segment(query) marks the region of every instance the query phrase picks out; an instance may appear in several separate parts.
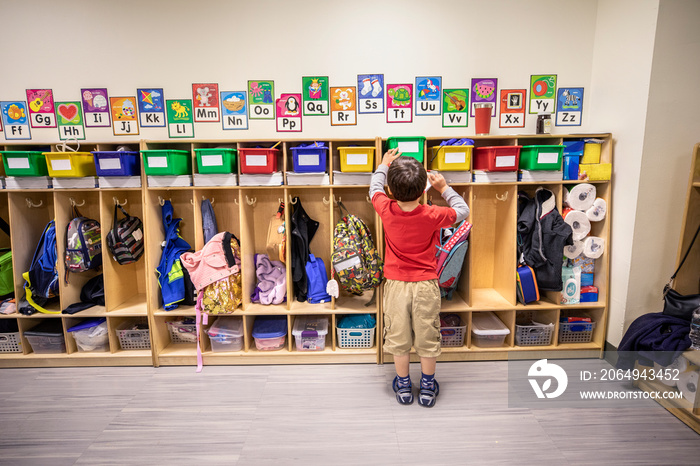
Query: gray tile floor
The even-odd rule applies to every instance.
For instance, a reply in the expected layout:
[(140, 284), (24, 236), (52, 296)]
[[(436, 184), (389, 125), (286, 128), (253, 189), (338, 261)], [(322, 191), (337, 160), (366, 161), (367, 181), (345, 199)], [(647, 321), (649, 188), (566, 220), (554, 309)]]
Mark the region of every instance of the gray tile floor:
[[(235, 465), (324, 465), (571, 464), (639, 464), (700, 465), (700, 436), (651, 400), (640, 400), (636, 408), (588, 409), (517, 409), (508, 407), (507, 362), (440, 363), (437, 368), (442, 391), (434, 409), (398, 405), (390, 388), (393, 365), (255, 366), (206, 367), (197, 375), (192, 367), (0, 369), (0, 464), (17, 465), (149, 465), (210, 464)], [(420, 376), (418, 365), (411, 367), (414, 382)]]

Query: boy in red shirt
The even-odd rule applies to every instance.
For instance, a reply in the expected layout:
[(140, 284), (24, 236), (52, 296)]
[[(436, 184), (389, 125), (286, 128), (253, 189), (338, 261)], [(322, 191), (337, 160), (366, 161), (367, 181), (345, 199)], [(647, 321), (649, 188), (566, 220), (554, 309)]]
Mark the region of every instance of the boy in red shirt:
[[(469, 209), (463, 198), (447, 185), (442, 175), (435, 173), (427, 173), (421, 163), (410, 157), (402, 157), (397, 149), (391, 149), (384, 156), (381, 164), (372, 177), (370, 188), (371, 200), (383, 223), (386, 243), (384, 273), (386, 280), (384, 287), (384, 324), (385, 340), (384, 349), (393, 356), (397, 374), (392, 385), (399, 403), (410, 405), (413, 401), (412, 385), (409, 374), (410, 350), (413, 344), (420, 359), (422, 374), (418, 401), (421, 406), (433, 407), (440, 389), (435, 377), (436, 358), (441, 353), (440, 317), (441, 298), (436, 273), (436, 247), (440, 230), (464, 219), (469, 215)], [(428, 180), (447, 202), (450, 207), (421, 205), (418, 200), (425, 190)], [(391, 200), (384, 191), (385, 179), (389, 189), (389, 193), (397, 200)]]

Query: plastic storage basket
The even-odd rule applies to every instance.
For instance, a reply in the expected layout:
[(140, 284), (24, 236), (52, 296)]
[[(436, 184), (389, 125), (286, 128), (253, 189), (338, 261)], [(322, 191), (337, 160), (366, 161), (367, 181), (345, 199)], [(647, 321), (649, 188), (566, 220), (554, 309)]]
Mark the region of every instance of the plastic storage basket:
[(285, 347), (287, 328), (287, 320), (285, 316), (257, 316), (253, 326), (252, 336), (254, 337), (257, 350), (264, 351), (279, 350)]
[(66, 352), (64, 337), (63, 332), (63, 327), (60, 319), (46, 319), (30, 330), (24, 332), (24, 336), (26, 337), (33, 352), (39, 354), (49, 354), (62, 353)]
[(470, 169), (473, 146), (469, 145), (449, 146), (435, 146), (430, 148), (431, 152), (430, 168), (434, 170), (445, 171), (466, 171)]
[(240, 148), (239, 152), (241, 168), (241, 173), (248, 174), (267, 174), (277, 172), (277, 161), (279, 150), (270, 148)]
[(44, 153), (40, 151), (1, 151), (3, 160), (3, 165), (7, 176), (48, 176), (48, 171)]
[(374, 168), (374, 159), (375, 147), (363, 146), (354, 147), (352, 146), (348, 146), (344, 147), (338, 147), (340, 162), (340, 172), (372, 172)]
[(0, 333), (0, 353), (13, 353), (22, 352), (21, 340), (19, 332), (13, 332), (11, 333)]
[(519, 166), (519, 162), (521, 146), (487, 146), (474, 149), (472, 165), (474, 170), (493, 171), (517, 171)]
[(472, 343), (479, 347), (499, 347), (503, 346), (506, 336), (511, 332), (493, 312), (490, 311), (486, 312), (474, 312), (472, 316)]
[(453, 327), (440, 327), (441, 341), (441, 346), (446, 347), (460, 347), (464, 345), (464, 340), (466, 333), (466, 325), (461, 326)]
[(375, 327), (365, 329), (351, 328), (337, 328), (338, 347), (342, 348), (371, 348), (374, 346), (376, 325)]
[(550, 345), (552, 340), (554, 324), (544, 324), (538, 325), (531, 322), (531, 325), (526, 325), (516, 324), (515, 343), (519, 346), (529, 346)]
[(236, 159), (237, 150), (232, 148), (194, 148), (196, 157), (198, 174), (229, 174), (237, 172)]
[(294, 172), (301, 173), (322, 173), (326, 171), (328, 147), (320, 147), (309, 146), (305, 147), (291, 147)]
[(207, 331), (211, 344), (212, 352), (226, 352), (239, 351), (243, 349), (243, 344), (242, 319), (235, 317), (218, 317)]
[(141, 150), (143, 156), (146, 175), (155, 176), (174, 176), (191, 174), (190, 156), (190, 152), (185, 150), (163, 149), (158, 149), (154, 150)]
[(89, 152), (44, 152), (49, 176), (58, 178), (63, 177), (81, 177), (96, 176), (96, 172), (93, 154)]
[(423, 162), (424, 158), (424, 147), (426, 138), (421, 136), (416, 137), (389, 137), (387, 140), (387, 145), (389, 149), (398, 148), (400, 153), (404, 156), (409, 156), (415, 158), (420, 162)]
[(564, 145), (530, 145), (528, 146), (522, 146), (520, 153), (519, 168), (526, 170), (551, 170), (556, 171), (561, 170)]
[(81, 323), (68, 329), (68, 331), (73, 337), (80, 352), (86, 352), (109, 351), (109, 339), (106, 318), (100, 318), (98, 319), (91, 319)]
[(197, 341), (196, 324), (192, 318), (188, 319), (183, 319), (171, 321), (167, 321), (167, 325), (169, 330), (171, 342), (174, 343), (196, 343)]
[(97, 175), (102, 177), (111, 176), (140, 176), (140, 159), (138, 151), (93, 151), (94, 161)]
[(150, 332), (145, 322), (139, 321), (125, 321), (116, 328), (116, 332), (120, 343), (121, 350), (151, 349), (150, 336)]
[(328, 318), (319, 316), (299, 316), (295, 319), (292, 333), (294, 337), (297, 351), (323, 351), (325, 348), (325, 341), (328, 330)]
[(559, 343), (586, 343), (591, 341), (596, 322), (560, 322), (558, 338)]

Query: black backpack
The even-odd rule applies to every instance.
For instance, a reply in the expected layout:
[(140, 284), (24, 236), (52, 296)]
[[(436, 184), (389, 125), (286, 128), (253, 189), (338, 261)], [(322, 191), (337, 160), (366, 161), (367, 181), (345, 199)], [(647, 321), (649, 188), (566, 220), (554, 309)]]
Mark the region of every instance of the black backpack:
[[(137, 261), (142, 255), (144, 251), (144, 239), (143, 226), (142, 222), (139, 218), (130, 216), (121, 205), (116, 204), (114, 210), (113, 228), (107, 233), (107, 240), (108, 248), (117, 262), (121, 265), (129, 264)], [(118, 220), (118, 208), (124, 214), (125, 218)]]

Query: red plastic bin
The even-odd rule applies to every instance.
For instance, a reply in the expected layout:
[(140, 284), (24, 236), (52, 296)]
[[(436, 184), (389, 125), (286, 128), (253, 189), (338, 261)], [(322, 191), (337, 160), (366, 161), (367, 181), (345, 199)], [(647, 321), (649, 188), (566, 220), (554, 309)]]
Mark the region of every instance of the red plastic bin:
[(520, 150), (522, 146), (486, 146), (484, 147), (478, 147), (473, 150), (472, 165), (472, 170), (495, 171), (518, 171)]
[(278, 149), (266, 148), (240, 148), (238, 150), (241, 166), (241, 173), (246, 174), (267, 174), (277, 172), (277, 162), (279, 151)]

